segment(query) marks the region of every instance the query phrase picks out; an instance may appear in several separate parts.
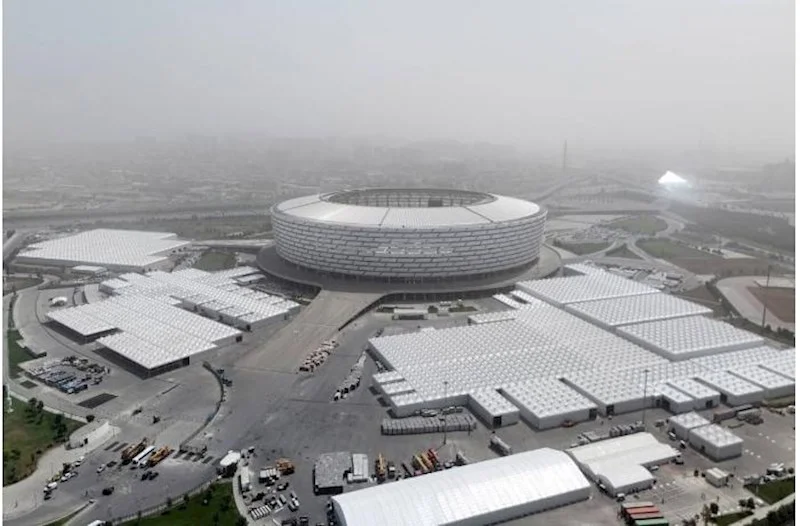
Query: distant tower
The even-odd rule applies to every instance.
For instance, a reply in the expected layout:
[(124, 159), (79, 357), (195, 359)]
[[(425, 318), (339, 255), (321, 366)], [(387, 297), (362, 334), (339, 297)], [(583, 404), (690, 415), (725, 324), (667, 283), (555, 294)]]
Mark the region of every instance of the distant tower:
[(563, 147), (562, 162), (562, 174), (566, 174), (567, 166), (567, 157), (568, 145), (566, 140), (565, 139)]

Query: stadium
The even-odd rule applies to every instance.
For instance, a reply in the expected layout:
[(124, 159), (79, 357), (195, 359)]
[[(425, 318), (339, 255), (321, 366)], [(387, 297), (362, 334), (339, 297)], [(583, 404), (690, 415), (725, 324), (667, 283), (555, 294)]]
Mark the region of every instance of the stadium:
[(274, 206), (271, 211), (275, 236), (275, 253), (283, 264), (305, 273), (335, 279), (401, 284), (465, 283), (479, 281), (498, 281), (527, 271), (538, 262), (547, 214), (543, 208), (531, 202), (503, 196), (470, 191), (438, 189), (361, 189), (289, 199)]

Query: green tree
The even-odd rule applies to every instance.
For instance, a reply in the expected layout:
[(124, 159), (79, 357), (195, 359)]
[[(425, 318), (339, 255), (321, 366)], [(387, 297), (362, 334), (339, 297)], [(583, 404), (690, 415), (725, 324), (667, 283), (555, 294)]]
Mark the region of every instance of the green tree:
[(712, 515), (717, 515), (719, 512), (719, 505), (715, 502), (711, 502), (709, 505), (709, 510)]

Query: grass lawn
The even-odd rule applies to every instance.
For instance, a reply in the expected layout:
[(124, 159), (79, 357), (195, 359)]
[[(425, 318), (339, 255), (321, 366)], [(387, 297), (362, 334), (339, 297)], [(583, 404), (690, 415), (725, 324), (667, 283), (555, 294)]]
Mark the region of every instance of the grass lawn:
[(667, 224), (663, 219), (650, 215), (640, 215), (635, 217), (620, 220), (604, 225), (610, 228), (618, 228), (636, 234), (653, 235), (668, 228)]
[(211, 250), (204, 253), (199, 259), (194, 266), (194, 268), (207, 271), (215, 271), (228, 269), (234, 267), (236, 263), (235, 253), (221, 252)]
[(754, 485), (747, 485), (746, 488), (751, 492), (759, 497), (766, 502), (771, 504), (780, 500), (795, 492), (795, 477), (790, 477), (785, 479), (777, 480), (760, 485), (758, 488)]
[(595, 243), (588, 242), (586, 243), (568, 243), (564, 242), (559, 244), (558, 247), (571, 252), (577, 255), (589, 254), (600, 251), (610, 246), (610, 244), (605, 242)]
[(633, 259), (641, 259), (638, 255), (628, 249), (626, 244), (625, 246), (624, 244), (619, 247), (611, 251), (607, 252), (607, 257), (615, 257)]
[(67, 437), (84, 424), (73, 420), (41, 410), (30, 411), (28, 404), (12, 398), (13, 413), (4, 413), (3, 424), (3, 486), (8, 485), (24, 478), (32, 473), (35, 469), (38, 458), (47, 450), (57, 445), (57, 422), (62, 422), (63, 427), (62, 436)]
[(40, 284), (43, 281), (35, 278), (20, 278), (12, 277), (8, 278), (4, 277), (3, 280), (3, 293), (5, 294), (11, 292), (13, 288), (13, 290), (17, 291)]
[(661, 239), (646, 239), (637, 242), (637, 246), (653, 256), (662, 259), (683, 258), (723, 259), (713, 254), (677, 244), (673, 242)]
[(26, 361), (34, 359), (34, 357), (16, 343), (22, 338), (18, 330), (14, 329), (7, 330), (7, 345), (9, 365), (9, 372), (11, 377), (18, 377), (21, 371), (19, 364)]
[[(123, 526), (194, 526), (204, 524), (217, 524), (221, 526), (237, 526), (240, 516), (236, 508), (233, 496), (233, 490), (231, 482), (226, 483), (212, 485), (209, 491), (204, 492), (190, 498), (187, 505), (182, 499), (176, 500), (173, 507), (161, 514), (123, 523)], [(214, 522), (215, 513), (219, 515), (219, 522)], [(202, 503), (209, 496), (211, 497), (207, 504)], [(246, 520), (243, 524), (247, 524)]]
[(713, 523), (719, 526), (727, 526), (747, 517), (753, 514), (748, 511), (741, 511), (743, 512), (738, 512), (722, 515), (712, 518)]

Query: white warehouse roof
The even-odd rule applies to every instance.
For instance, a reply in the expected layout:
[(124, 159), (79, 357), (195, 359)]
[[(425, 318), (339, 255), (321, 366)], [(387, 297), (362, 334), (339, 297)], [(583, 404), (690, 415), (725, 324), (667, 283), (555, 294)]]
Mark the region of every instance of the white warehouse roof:
[(738, 444), (742, 444), (743, 440), (727, 429), (716, 424), (698, 427), (690, 430), (690, 434), (700, 438), (706, 442), (716, 447), (723, 447)]
[(562, 305), (585, 301), (658, 293), (659, 291), (651, 287), (605, 272), (601, 271), (579, 276), (559, 277), (521, 282), (517, 284), (519, 288), (537, 298), (556, 305)]
[(191, 245), (188, 241), (179, 240), (175, 233), (153, 232), (126, 230), (97, 229), (69, 236), (36, 243), (20, 253), (18, 258), (45, 260), (67, 265), (83, 264), (101, 266), (143, 268), (164, 261), (169, 252)]
[(639, 295), (570, 304), (567, 309), (575, 312), (579, 315), (607, 326), (618, 326), (651, 321), (699, 315), (709, 315), (713, 312), (708, 308), (689, 301), (665, 294), (643, 294)]
[(512, 518), (502, 513), (517, 508), (532, 512), (589, 498), (590, 485), (573, 461), (563, 452), (547, 448), (543, 448), (412, 478), (333, 496), (334, 506), (344, 526), (371, 526), (390, 523), (394, 526), (432, 526), (467, 523), (490, 523), (501, 518)]
[(677, 425), (685, 429), (691, 429), (708, 425), (712, 423), (702, 416), (695, 412), (690, 412), (670, 417), (669, 422)]
[(681, 359), (692, 358), (703, 355), (758, 346), (763, 343), (763, 338), (750, 332), (734, 327), (727, 323), (704, 317), (693, 316), (681, 318), (630, 325), (619, 328), (619, 333), (633, 341), (646, 346), (672, 359)]

